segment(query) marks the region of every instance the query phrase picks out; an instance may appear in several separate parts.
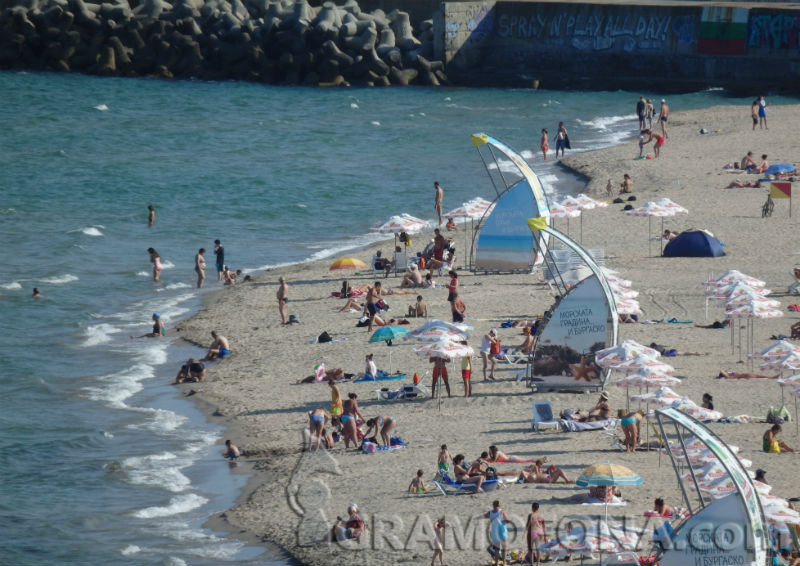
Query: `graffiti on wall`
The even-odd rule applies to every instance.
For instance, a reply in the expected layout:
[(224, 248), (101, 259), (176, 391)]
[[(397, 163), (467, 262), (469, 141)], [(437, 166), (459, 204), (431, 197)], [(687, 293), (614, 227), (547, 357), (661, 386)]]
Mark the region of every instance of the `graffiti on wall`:
[[(446, 41), (452, 41), (456, 40), (459, 33), (467, 33), (466, 43), (476, 43), (480, 41), (491, 34), (493, 26), (493, 19), (494, 11), (489, 5), (483, 4), (465, 4), (466, 8), (459, 15), (460, 19), (448, 18), (445, 23), (445, 35)], [(462, 26), (464, 21), (467, 22)]]
[(694, 40), (695, 16), (665, 16), (605, 15), (596, 10), (586, 11), (578, 10), (565, 13), (551, 15), (538, 12), (530, 15), (503, 14), (497, 17), (497, 33), (499, 37), (511, 39), (539, 39), (554, 40), (567, 43), (577, 50), (590, 50), (599, 51), (611, 49), (620, 49), (630, 52), (634, 50), (657, 50), (666, 47), (669, 41), (674, 38), (681, 43), (687, 44)]
[(748, 47), (754, 47), (776, 49), (798, 49), (798, 36), (800, 32), (800, 16), (788, 15), (779, 13), (773, 14), (751, 14), (748, 20), (747, 43)]

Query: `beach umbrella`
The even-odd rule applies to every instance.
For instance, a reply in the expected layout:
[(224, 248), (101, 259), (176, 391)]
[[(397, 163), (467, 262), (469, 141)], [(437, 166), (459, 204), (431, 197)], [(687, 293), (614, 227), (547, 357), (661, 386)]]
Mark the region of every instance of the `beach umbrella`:
[(750, 303), (756, 306), (766, 308), (773, 308), (780, 307), (781, 303), (776, 300), (749, 290), (745, 290), (743, 293), (730, 297), (723, 301), (720, 305), (726, 308), (731, 308)]
[(778, 164), (774, 164), (768, 167), (766, 171), (762, 175), (771, 175), (786, 174), (791, 173), (796, 170), (797, 167), (795, 165), (788, 163), (782, 163)]
[(713, 287), (721, 286), (737, 282), (742, 282), (752, 287), (765, 287), (765, 282), (754, 277), (745, 274), (737, 270), (729, 270), (718, 277), (709, 279), (702, 284), (706, 286)]
[(595, 353), (595, 360), (597, 365), (604, 368), (609, 367), (613, 367), (619, 363), (625, 362), (633, 359), (641, 354), (654, 358), (660, 357), (660, 352), (654, 349), (643, 345), (633, 340), (627, 339), (614, 346), (600, 350)]
[[(369, 342), (372, 343), (386, 341), (387, 345), (391, 346), (391, 341), (404, 336), (409, 333), (409, 329), (403, 326), (393, 325), (387, 325), (377, 329), (370, 338)], [(389, 350), (389, 373), (392, 374), (392, 350)]]
[(629, 398), (634, 401), (658, 404), (664, 406), (671, 406), (675, 401), (679, 401), (683, 398), (667, 386), (663, 386), (654, 392), (650, 392), (643, 394), (633, 395)]
[[(768, 318), (775, 318), (783, 316), (783, 312), (772, 307), (761, 304), (755, 300), (751, 300), (742, 304), (731, 306), (725, 310), (725, 318), (729, 320), (736, 319), (747, 319), (747, 350), (752, 350), (754, 339), (753, 335), (754, 331), (751, 321), (755, 319)], [(739, 325), (739, 345), (740, 359), (742, 354), (741, 343), (741, 325)]]
[(794, 351), (784, 356), (777, 358), (769, 359), (764, 363), (760, 365), (761, 368), (766, 369), (777, 369), (781, 371), (788, 370), (796, 371), (800, 370), (800, 352)]
[(663, 373), (657, 372), (639, 371), (621, 378), (613, 383), (619, 387), (648, 387), (676, 386), (682, 384), (680, 379)]
[[(768, 347), (748, 355), (751, 358), (762, 358), (767, 359), (778, 358), (782, 358), (794, 352), (800, 351), (800, 348), (797, 348), (791, 343), (786, 340), (776, 340), (772, 345)], [(795, 376), (791, 376), (800, 378), (800, 373)]]
[(615, 365), (613, 369), (616, 371), (642, 371), (666, 373), (671, 373), (675, 371), (672, 366), (645, 354), (640, 354), (635, 357)]
[(722, 413), (699, 406), (688, 398), (683, 398), (673, 402), (672, 407), (685, 413), (700, 421), (717, 421), (723, 417)]
[(658, 205), (654, 202), (651, 201), (640, 207), (625, 211), (626, 215), (633, 216), (644, 216), (648, 217), (648, 233), (649, 255), (652, 255), (651, 248), (651, 221), (653, 217), (660, 217), (662, 220), (662, 233), (663, 231), (663, 218), (669, 216), (674, 216), (676, 212)]
[(354, 269), (366, 269), (368, 268), (367, 264), (359, 259), (351, 257), (344, 257), (336, 259), (330, 267), (329, 270)]
[(608, 208), (608, 203), (603, 201), (597, 200), (590, 197), (583, 193), (580, 193), (574, 197), (577, 201), (581, 203), (584, 209), (599, 208)]
[(422, 357), (431, 358), (441, 358), (449, 360), (456, 358), (471, 357), (475, 354), (473, 348), (455, 341), (445, 339), (435, 342), (425, 343), (414, 348), (414, 352)]
[(609, 283), (609, 287), (611, 290), (614, 297), (623, 300), (627, 300), (634, 299), (639, 296), (639, 292), (632, 289), (620, 286), (615, 283)]
[(567, 208), (557, 203), (554, 203), (549, 206), (550, 219), (567, 219), (567, 233), (569, 236), (570, 230), (570, 219), (581, 216), (581, 210), (574, 208)]
[(393, 216), (385, 222), (374, 226), (369, 230), (385, 234), (398, 234), (402, 232), (413, 233), (428, 229), (430, 226), (428, 222), (404, 213)]
[(688, 214), (689, 210), (666, 197), (662, 197), (655, 201), (656, 204), (666, 209), (675, 211), (675, 214)]
[[(606, 462), (591, 465), (583, 471), (576, 481), (576, 485), (583, 487), (594, 486), (633, 486), (643, 484), (643, 479), (636, 473), (624, 466)], [(606, 498), (605, 510), (606, 522), (608, 518), (608, 498)]]
[(636, 315), (642, 314), (641, 308), (639, 303), (634, 299), (618, 299), (620, 300), (615, 300), (615, 304), (618, 314), (638, 314)]
[(472, 327), (461, 323), (452, 323), (435, 319), (431, 319), (416, 329), (407, 334), (403, 339), (418, 339), (430, 341), (435, 341), (450, 337), (461, 336), (462, 341), (468, 339), (469, 335), (467, 331), (472, 329)]
[[(606, 203), (602, 203), (591, 198), (584, 194), (580, 194), (576, 196), (568, 196), (563, 198), (558, 204), (568, 210), (575, 210), (580, 212), (593, 209), (599, 207), (604, 207), (608, 206)], [(582, 216), (581, 214), (580, 229), (580, 241), (582, 241)]]

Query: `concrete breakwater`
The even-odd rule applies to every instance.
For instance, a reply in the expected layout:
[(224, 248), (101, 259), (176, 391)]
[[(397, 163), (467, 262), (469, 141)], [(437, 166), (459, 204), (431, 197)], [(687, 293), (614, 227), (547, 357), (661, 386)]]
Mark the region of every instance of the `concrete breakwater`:
[(417, 84), (437, 86), (448, 83), (442, 62), (433, 60), (433, 20), (423, 20), (413, 29), (408, 13), (399, 10), (362, 12), (356, 0), (349, 0), (341, 7), (329, 2), (314, 8), (305, 0), (271, 2), (267, 0), (178, 0), (171, 4), (163, 0), (146, 0), (133, 7), (123, 0), (95, 3), (78, 0), (30, 0), (7, 8), (0, 13), (0, 68), (82, 72), (101, 75), (174, 77), (210, 79), (238, 79), (280, 84), (381, 86)]

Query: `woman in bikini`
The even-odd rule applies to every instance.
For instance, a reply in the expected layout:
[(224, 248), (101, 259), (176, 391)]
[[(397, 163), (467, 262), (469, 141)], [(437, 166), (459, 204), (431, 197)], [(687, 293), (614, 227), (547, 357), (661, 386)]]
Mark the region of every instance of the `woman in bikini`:
[(204, 271), (206, 264), (203, 254), (207, 251), (201, 247), (195, 257), (195, 266), (194, 268), (197, 275), (197, 288), (201, 288), (205, 279), (205, 275)]
[(531, 566), (534, 564), (534, 552), (536, 556), (536, 565), (540, 565), (540, 553), (538, 549), (539, 545), (547, 542), (546, 529), (544, 516), (539, 511), (539, 504), (535, 501), (532, 505), (532, 510), (527, 519), (526, 525), (525, 529)]
[(374, 433), (375, 435), (379, 434), (386, 448), (390, 446), (390, 434), (396, 426), (396, 417), (385, 417), (381, 416), (367, 420), (366, 422), (368, 429), (364, 436), (369, 438)]
[(547, 161), (547, 153), (549, 148), (548, 141), (548, 134), (547, 129), (543, 128), (542, 133), (540, 144), (541, 149), (543, 153), (543, 159)]
[(357, 394), (352, 392), (348, 394), (348, 399), (343, 402), (343, 413), (341, 417), (345, 446), (348, 450), (350, 441), (353, 441), (354, 448), (358, 448), (358, 429), (356, 419), (364, 420), (357, 403)]
[(628, 414), (621, 419), (621, 425), (625, 436), (624, 445), (626, 449), (626, 452), (635, 452), (640, 436), (641, 423), (645, 413), (641, 410), (636, 411)]
[(526, 470), (524, 469), (521, 471), (518, 479), (525, 483), (557, 483), (560, 478), (567, 484), (573, 483), (566, 475), (563, 470), (552, 465), (549, 468), (546, 472), (541, 469), (544, 465), (543, 460), (539, 459)]
[(324, 426), (331, 416), (329, 414), (322, 406), (308, 412), (309, 416), (309, 429), (310, 433), (309, 444), (309, 450), (319, 450), (324, 434)]
[(162, 270), (161, 258), (158, 253), (154, 248), (151, 247), (147, 250), (150, 255), (150, 261), (153, 265), (153, 278), (154, 282), (159, 282), (160, 271)]
[(489, 447), (489, 460), (494, 463), (529, 463), (529, 461), (517, 456), (507, 454), (499, 450), (497, 446), (493, 445)]

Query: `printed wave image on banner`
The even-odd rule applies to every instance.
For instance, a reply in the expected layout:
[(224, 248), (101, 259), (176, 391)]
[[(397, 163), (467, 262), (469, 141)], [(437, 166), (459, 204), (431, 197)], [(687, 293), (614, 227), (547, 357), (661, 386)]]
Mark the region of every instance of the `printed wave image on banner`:
[(527, 223), (527, 219), (537, 215), (537, 208), (532, 191), (527, 181), (523, 179), (513, 187), (499, 197), (495, 207), (481, 228), (477, 241), (475, 255), (475, 270), (510, 271), (529, 271), (533, 265), (534, 253), (534, 237)]
[(603, 370), (594, 364), (594, 352), (606, 348), (613, 339), (613, 326), (610, 318), (611, 312), (606, 295), (596, 275), (592, 275), (572, 287), (562, 299), (553, 306), (543, 320), (544, 327), (540, 329), (534, 351), (532, 374), (535, 383), (567, 387), (602, 386)]

